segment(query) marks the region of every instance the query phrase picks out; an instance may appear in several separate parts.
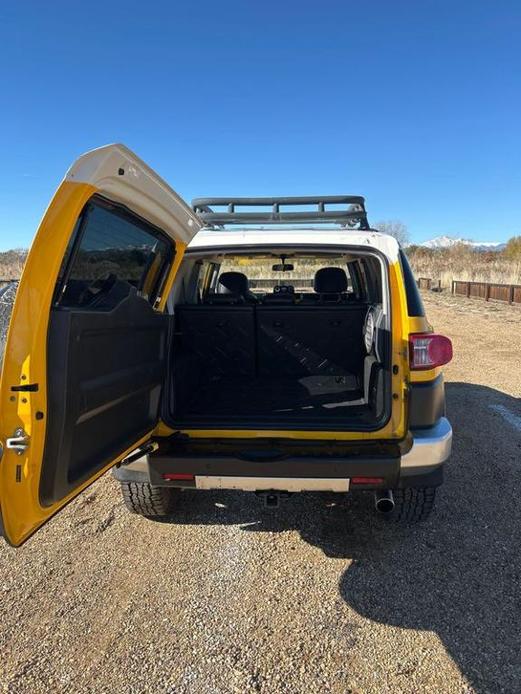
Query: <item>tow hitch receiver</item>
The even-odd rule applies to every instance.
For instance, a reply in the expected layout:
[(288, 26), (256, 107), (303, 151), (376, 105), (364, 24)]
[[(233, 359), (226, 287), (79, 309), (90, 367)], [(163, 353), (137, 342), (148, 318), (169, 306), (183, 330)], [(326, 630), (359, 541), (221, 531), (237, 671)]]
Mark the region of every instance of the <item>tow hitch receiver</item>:
[(273, 490), (271, 491), (259, 491), (255, 492), (257, 496), (262, 497), (264, 504), (265, 508), (275, 508), (279, 507), (281, 500), (286, 500), (291, 496), (291, 492), (283, 491), (277, 491)]

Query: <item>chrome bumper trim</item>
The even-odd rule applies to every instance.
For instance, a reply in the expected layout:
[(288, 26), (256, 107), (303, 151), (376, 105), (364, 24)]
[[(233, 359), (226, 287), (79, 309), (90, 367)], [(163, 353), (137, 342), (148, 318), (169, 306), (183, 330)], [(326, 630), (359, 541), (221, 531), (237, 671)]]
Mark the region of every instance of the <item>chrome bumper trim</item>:
[(452, 428), (448, 420), (443, 416), (434, 427), (422, 430), (412, 430), (414, 441), (411, 450), (401, 458), (401, 468), (406, 469), (424, 467), (435, 467), (445, 462), (450, 455), (452, 446)]

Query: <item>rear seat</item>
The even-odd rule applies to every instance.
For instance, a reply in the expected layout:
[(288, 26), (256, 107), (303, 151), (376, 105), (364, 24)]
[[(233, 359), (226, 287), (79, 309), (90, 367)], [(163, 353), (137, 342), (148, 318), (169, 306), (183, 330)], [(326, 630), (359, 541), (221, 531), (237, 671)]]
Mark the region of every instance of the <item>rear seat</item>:
[(191, 366), (211, 376), (274, 376), (299, 378), (307, 375), (357, 373), (361, 370), (364, 354), (361, 334), (368, 307), (360, 305), (317, 305), (274, 306), (224, 305), (179, 305), (176, 310), (176, 353), (190, 358)]
[(209, 305), (179, 305), (175, 311), (176, 334), (177, 338), (174, 343), (175, 352), (190, 358), (192, 362), (197, 359), (199, 369), (212, 376), (254, 376), (256, 360), (254, 306), (242, 304), (219, 304)]
[(347, 294), (348, 284), (347, 274), (342, 268), (334, 267), (327, 267), (319, 269), (315, 274), (313, 285), (314, 293), (303, 295), (302, 302), (307, 304), (324, 303), (344, 303), (349, 300), (351, 295)]
[(309, 304), (292, 306), (260, 306), (256, 308), (257, 340), (259, 375), (274, 375), (300, 377), (307, 375), (357, 373), (362, 367), (364, 355), (362, 339), (362, 330), (368, 307), (361, 305), (338, 304), (334, 305)]
[(348, 303), (348, 280), (344, 269), (336, 267), (326, 267), (317, 271), (314, 278), (314, 294), (304, 295), (300, 304), (293, 307), (269, 305), (258, 306), (256, 315), (259, 371), (260, 375), (290, 375), (297, 377), (325, 374), (340, 376), (347, 373), (359, 373), (364, 356), (361, 335), (368, 306)]
[(323, 268), (316, 273), (315, 280), (316, 302), (290, 305), (287, 300), (259, 305), (246, 304), (242, 294), (214, 294), (206, 298), (208, 303), (201, 305), (181, 305), (176, 308), (176, 353), (201, 372), (213, 376), (234, 376), (238, 377), (271, 376), (297, 378), (309, 375), (340, 375), (361, 372), (364, 356), (362, 333), (367, 308), (365, 304), (346, 302), (347, 277), (341, 268)]

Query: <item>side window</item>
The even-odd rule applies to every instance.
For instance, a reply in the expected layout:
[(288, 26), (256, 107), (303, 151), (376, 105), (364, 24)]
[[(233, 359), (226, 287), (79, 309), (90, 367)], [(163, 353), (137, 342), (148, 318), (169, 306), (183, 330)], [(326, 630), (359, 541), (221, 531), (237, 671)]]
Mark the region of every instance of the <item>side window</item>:
[(367, 301), (367, 287), (364, 273), (364, 269), (359, 259), (348, 263), (349, 272), (351, 277), (354, 293), (358, 300)]
[(370, 303), (374, 304), (381, 303), (382, 299), (381, 284), (381, 276), (379, 262), (373, 257), (368, 257), (360, 260), (359, 262), (363, 279), (365, 299)]
[(113, 308), (135, 288), (139, 296), (153, 304), (158, 295), (173, 257), (174, 244), (159, 230), (128, 211), (99, 199), (94, 199), (88, 203), (83, 212), (73, 238), (64, 267), (61, 272), (55, 303), (60, 307), (108, 310)]
[(407, 302), (408, 314), (411, 317), (425, 317), (425, 312), (421, 296), (418, 289), (412, 270), (406, 255), (401, 249), (399, 254), (405, 286)]
[(209, 280), (207, 286), (211, 292), (216, 292), (218, 283), (218, 278), (220, 274), (221, 265), (217, 263), (211, 263), (209, 273)]
[(197, 285), (197, 296), (201, 300), (207, 290), (211, 279), (212, 269), (212, 262), (204, 260), (206, 261), (199, 261), (199, 271)]

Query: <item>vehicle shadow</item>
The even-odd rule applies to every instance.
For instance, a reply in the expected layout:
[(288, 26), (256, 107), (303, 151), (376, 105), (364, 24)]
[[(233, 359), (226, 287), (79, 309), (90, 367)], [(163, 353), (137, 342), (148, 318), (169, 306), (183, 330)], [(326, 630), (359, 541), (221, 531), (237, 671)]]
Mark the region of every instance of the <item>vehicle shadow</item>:
[(521, 432), (489, 406), (498, 404), (516, 416), (521, 418), (521, 401), (487, 387), (462, 383), (447, 384), (447, 404), (455, 435), (453, 453), (432, 519), (422, 526), (392, 534), (388, 531), (366, 541), (360, 536), (350, 547), (351, 556), (355, 559), (340, 581), (340, 591), (344, 600), (360, 614), (380, 623), (435, 632), (461, 671), (476, 692), (521, 692), (521, 622), (519, 618), (521, 605), (521, 502), (519, 486), (521, 481)]
[(279, 532), (296, 529), (305, 541), (322, 549), (327, 556), (351, 559), (350, 565), (339, 580), (339, 590), (344, 601), (361, 615), (377, 622), (405, 628), (435, 632), (475, 692), (521, 692), (521, 550), (521, 431), (490, 405), (499, 405), (521, 418), (521, 401), (488, 387), (462, 383), (449, 383), (447, 387), (447, 407), (455, 432), (453, 453), (433, 516), (425, 523), (407, 528), (392, 526), (372, 513), (372, 495), (359, 495), (339, 502), (335, 495), (313, 494), (296, 495), (275, 510), (265, 509), (248, 494), (221, 492), (185, 494), (174, 522), (196, 524), (241, 524), (246, 532)]

